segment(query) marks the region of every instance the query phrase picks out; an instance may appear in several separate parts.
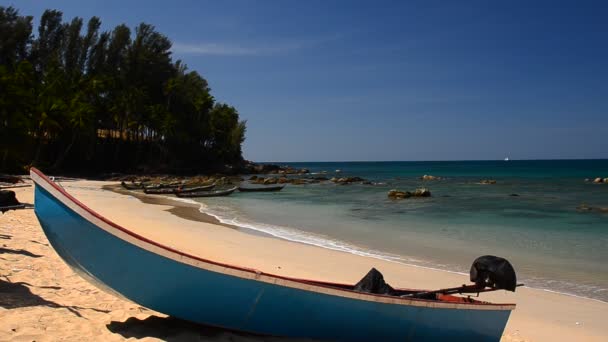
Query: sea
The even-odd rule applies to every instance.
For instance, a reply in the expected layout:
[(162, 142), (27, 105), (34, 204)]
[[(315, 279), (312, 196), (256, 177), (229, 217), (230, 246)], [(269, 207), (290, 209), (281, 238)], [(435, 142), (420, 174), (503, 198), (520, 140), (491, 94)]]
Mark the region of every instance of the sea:
[[(608, 208), (608, 184), (595, 184), (585, 179), (608, 178), (608, 160), (501, 160), (497, 161), (361, 162), (284, 162), (278, 163), (311, 170), (310, 176), (340, 177), (357, 176), (370, 180), (372, 184), (337, 185), (331, 182), (303, 185), (289, 185), (278, 193), (235, 193), (231, 196), (200, 199), (201, 211), (249, 232), (345, 252), (412, 265), (468, 274), (471, 264), (476, 257), (489, 254), (504, 257), (512, 263), (518, 275), (518, 281), (528, 286), (608, 302), (608, 213), (595, 208)], [(422, 187), (429, 188), (432, 197), (390, 200), (386, 195), (390, 189), (411, 190)], [(442, 180), (422, 181), (422, 175), (439, 176)], [(497, 184), (478, 184), (483, 179), (495, 179)]]

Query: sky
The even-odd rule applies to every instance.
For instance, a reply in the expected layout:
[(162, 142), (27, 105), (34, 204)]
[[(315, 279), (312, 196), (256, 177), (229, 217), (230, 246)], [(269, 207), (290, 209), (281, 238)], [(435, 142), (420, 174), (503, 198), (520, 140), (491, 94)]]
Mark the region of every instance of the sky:
[(65, 21), (77, 16), (87, 19), (94, 15), (100, 17), (106, 30), (124, 22), (132, 28), (142, 21), (151, 24), (173, 41), (173, 57), (181, 60), (208, 80), (216, 100), (234, 105), (248, 125), (243, 157), (256, 161), (347, 161), (520, 159), (608, 158), (608, 1), (596, 1), (322, 1), (179, 1), (74, 1), (0, 0), (0, 5), (13, 5), (23, 14), (34, 16), (36, 25), (45, 8), (63, 10)]

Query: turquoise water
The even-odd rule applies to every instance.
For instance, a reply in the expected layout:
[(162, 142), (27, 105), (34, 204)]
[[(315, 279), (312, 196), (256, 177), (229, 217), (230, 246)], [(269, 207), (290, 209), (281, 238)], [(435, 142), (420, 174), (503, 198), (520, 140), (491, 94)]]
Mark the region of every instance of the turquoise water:
[[(216, 216), (222, 221), (281, 238), (383, 259), (459, 272), (467, 272), (475, 257), (486, 254), (498, 255), (509, 259), (517, 270), (520, 280), (530, 286), (608, 301), (608, 213), (576, 211), (576, 207), (584, 203), (592, 207), (608, 208), (608, 184), (585, 183), (584, 178), (608, 177), (608, 160), (562, 160), (558, 161), (398, 162), (286, 163), (292, 166), (308, 168), (314, 173), (327, 172), (327, 177), (332, 177), (337, 169), (341, 170), (340, 176), (358, 176), (374, 181), (375, 185), (335, 185), (329, 182), (302, 186), (289, 185), (279, 193), (237, 193), (230, 197), (201, 199), (202, 210)], [(424, 186), (431, 190), (432, 198), (390, 201), (386, 195), (391, 188), (410, 190)], [(423, 182), (420, 177), (425, 174), (445, 177), (444, 180)], [(482, 179), (497, 179), (497, 185), (475, 184)]]

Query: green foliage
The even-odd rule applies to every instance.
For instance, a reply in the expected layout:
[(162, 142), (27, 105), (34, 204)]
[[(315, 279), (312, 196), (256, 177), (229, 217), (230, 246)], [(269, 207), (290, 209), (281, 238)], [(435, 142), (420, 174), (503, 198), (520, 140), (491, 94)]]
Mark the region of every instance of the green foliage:
[(133, 32), (125, 25), (119, 25), (109, 32), (100, 32), (101, 22), (97, 17), (90, 18), (85, 28), (83, 19), (76, 18), (64, 23), (61, 11), (47, 10), (41, 16), (37, 38), (33, 37), (32, 17), (21, 16), (15, 8), (0, 6), (0, 172), (24, 171), (30, 165), (45, 167), (51, 171), (88, 172), (168, 171), (191, 172), (211, 171), (227, 164), (242, 162), (241, 144), (244, 140), (246, 128), (236, 109), (226, 104), (216, 104), (206, 80), (195, 71), (189, 71), (181, 61), (172, 62), (171, 41), (150, 25), (142, 23)]

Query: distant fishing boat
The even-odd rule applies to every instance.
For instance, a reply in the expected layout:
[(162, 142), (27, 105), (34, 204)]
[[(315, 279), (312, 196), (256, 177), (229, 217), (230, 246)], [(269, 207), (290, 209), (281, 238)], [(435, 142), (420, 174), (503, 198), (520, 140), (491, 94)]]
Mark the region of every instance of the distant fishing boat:
[[(489, 256), (478, 258), (471, 268), (471, 280), (476, 284), (432, 291), (393, 289), (382, 281), (366, 282), (374, 276), (373, 270), (357, 285), (342, 284), (278, 276), (253, 269), (204, 259), (175, 249), (141, 236), (108, 220), (80, 202), (37, 169), (31, 168), (31, 177), (35, 184), (35, 212), (50, 243), (62, 259), (82, 277), (99, 287), (120, 295), (140, 305), (171, 316), (198, 323), (266, 335), (334, 341), (499, 341), (514, 304), (494, 304), (453, 294), (479, 293), (503, 289), (515, 291), (515, 272), (505, 259)], [(367, 285), (383, 285), (391, 294), (382, 294)]]
[(143, 185), (143, 189), (145, 190), (149, 190), (168, 189), (175, 189), (183, 185), (181, 182), (174, 182), (172, 183), (163, 183), (153, 184)]
[(156, 194), (154, 195), (163, 194), (171, 194), (175, 193), (176, 189), (177, 188), (144, 188), (143, 191), (146, 194)]
[(282, 190), (285, 186), (286, 185), (277, 185), (275, 186), (262, 186), (248, 187), (240, 186), (239, 185), (238, 190), (242, 192), (274, 192)]
[(202, 186), (191, 187), (185, 188), (179, 187), (175, 188), (171, 187), (165, 188), (144, 188), (144, 193), (149, 194), (182, 194), (198, 192), (203, 191), (207, 191), (213, 189), (215, 186), (215, 182), (214, 184)]
[(203, 191), (207, 191), (212, 189), (215, 188), (216, 184), (212, 183), (213, 184), (198, 186), (177, 188), (174, 193), (182, 193), (180, 194), (189, 193)]
[(504, 161), (509, 161), (509, 159), (510, 158), (506, 157), (505, 156)]
[(222, 190), (208, 191), (201, 191), (182, 193), (184, 192), (177, 192), (174, 194), (178, 197), (185, 198), (193, 198), (212, 197), (227, 196), (231, 194), (238, 189), (236, 188), (238, 187), (233, 187), (231, 188)]

